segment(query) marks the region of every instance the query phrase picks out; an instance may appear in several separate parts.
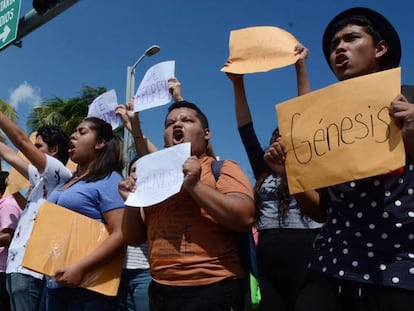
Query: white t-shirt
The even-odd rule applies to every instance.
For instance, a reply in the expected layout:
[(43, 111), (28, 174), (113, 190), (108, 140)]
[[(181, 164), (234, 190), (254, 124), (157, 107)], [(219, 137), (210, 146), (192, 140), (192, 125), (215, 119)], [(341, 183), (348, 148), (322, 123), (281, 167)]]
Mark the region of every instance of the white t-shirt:
[(133, 246), (128, 246), (127, 251), (127, 253), (125, 263), (125, 269), (149, 269), (148, 256), (148, 246), (146, 242), (137, 247)]
[(48, 155), (45, 156), (47, 157), (45, 170), (42, 174), (32, 165), (30, 163), (28, 170), (30, 185), (33, 188), (31, 192), (25, 208), (19, 221), (9, 248), (7, 263), (6, 273), (20, 273), (32, 276), (39, 279), (43, 278), (43, 275), (27, 269), (22, 266), (22, 262), (25, 252), (27, 244), (31, 234), (38, 210), (41, 205), (55, 188), (64, 184), (72, 175), (69, 169), (64, 166), (64, 164), (57, 159)]

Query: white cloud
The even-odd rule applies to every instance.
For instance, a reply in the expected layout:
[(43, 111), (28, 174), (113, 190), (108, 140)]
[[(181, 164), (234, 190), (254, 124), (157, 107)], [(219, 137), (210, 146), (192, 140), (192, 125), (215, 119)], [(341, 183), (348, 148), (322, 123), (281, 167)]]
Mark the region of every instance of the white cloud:
[(42, 99), (40, 95), (40, 89), (32, 86), (26, 81), (25, 81), (16, 88), (9, 91), (9, 98), (8, 103), (16, 109), (17, 111), (19, 104), (28, 104), (33, 107), (42, 104)]

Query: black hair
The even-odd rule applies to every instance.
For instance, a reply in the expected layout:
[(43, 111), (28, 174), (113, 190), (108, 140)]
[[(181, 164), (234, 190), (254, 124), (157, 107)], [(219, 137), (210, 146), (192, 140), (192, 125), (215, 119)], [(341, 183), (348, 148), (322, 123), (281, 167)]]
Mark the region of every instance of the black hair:
[(366, 32), (372, 37), (375, 46), (377, 44), (382, 40), (385, 40), (381, 34), (371, 20), (364, 15), (358, 14), (349, 15), (344, 17), (343, 19), (339, 19), (335, 22), (332, 25), (328, 35), (332, 38), (334, 37), (335, 33), (344, 27), (348, 25), (355, 25), (363, 27)]
[(398, 34), (392, 25), (384, 16), (377, 12), (367, 8), (360, 7), (356, 7), (344, 11), (332, 19), (325, 30), (322, 41), (323, 51), (328, 64), (332, 69), (329, 58), (332, 50), (332, 39), (339, 30), (348, 25), (356, 25), (362, 27), (372, 38), (374, 44), (376, 45), (383, 39), (387, 44), (388, 48), (386, 52), (379, 60), (379, 70), (385, 70), (397, 67), (399, 64), (401, 56), (401, 44)]
[(128, 168), (128, 175), (132, 174), (131, 173), (131, 171), (132, 165), (141, 157), (139, 156), (135, 156), (130, 162)]
[(0, 194), (4, 194), (5, 190), (6, 190), (7, 186), (6, 180), (9, 175), (10, 174), (6, 171), (0, 171)]
[(69, 138), (67, 134), (66, 134), (61, 127), (54, 125), (47, 125), (39, 128), (37, 131), (36, 137), (40, 135), (42, 139), (47, 145), (50, 152), (56, 145), (57, 149), (57, 159), (61, 161), (64, 164), (66, 164), (69, 158)]
[(115, 171), (121, 174), (123, 167), (123, 158), (119, 138), (113, 135), (112, 126), (104, 120), (94, 117), (89, 117), (83, 120), (89, 123), (91, 130), (95, 132), (96, 138), (96, 142), (105, 141), (105, 145), (102, 149), (98, 157), (87, 176), (83, 179), (87, 182), (95, 181), (103, 178)]
[(209, 128), (209, 125), (207, 117), (205, 115), (198, 106), (190, 102), (184, 101), (179, 101), (170, 105), (168, 109), (167, 116), (172, 110), (180, 108), (189, 108), (195, 111), (196, 111), (196, 115), (197, 117), (200, 121), (202, 125), (203, 129)]
[[(275, 190), (276, 194), (275, 195), (278, 202), (279, 218), (278, 216), (279, 225), (281, 225), (286, 218), (289, 206), (293, 198), (289, 193), (288, 183), (281, 178), (279, 184), (278, 183)], [(269, 166), (266, 163), (264, 169), (261, 173), (256, 180), (253, 191), (254, 193), (254, 199), (256, 210), (260, 209), (262, 205), (261, 188), (265, 180), (273, 173)], [(270, 145), (274, 139), (280, 136), (278, 126), (272, 132), (270, 140)]]

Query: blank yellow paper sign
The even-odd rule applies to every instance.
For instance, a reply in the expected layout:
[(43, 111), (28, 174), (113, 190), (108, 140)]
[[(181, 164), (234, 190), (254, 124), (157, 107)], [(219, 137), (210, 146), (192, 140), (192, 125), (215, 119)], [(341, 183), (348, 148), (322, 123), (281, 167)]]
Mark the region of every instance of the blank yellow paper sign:
[[(52, 277), (57, 269), (67, 266), (76, 262), (94, 250), (107, 238), (108, 234), (106, 226), (102, 223), (58, 205), (45, 201), (40, 208), (36, 218), (33, 230), (27, 246), (23, 262), (24, 267)], [(120, 278), (124, 263), (125, 252), (120, 252), (103, 265), (96, 268), (85, 276), (83, 281), (80, 286), (109, 296), (116, 296), (120, 282)]]
[(276, 68), (280, 68), (295, 63), (300, 56), (295, 55), (294, 47), (300, 44), (293, 35), (282, 29), (270, 26), (257, 26), (231, 31), (229, 43), (229, 59), (232, 63), (223, 67), (220, 71), (239, 74), (261, 72), (265, 72)]

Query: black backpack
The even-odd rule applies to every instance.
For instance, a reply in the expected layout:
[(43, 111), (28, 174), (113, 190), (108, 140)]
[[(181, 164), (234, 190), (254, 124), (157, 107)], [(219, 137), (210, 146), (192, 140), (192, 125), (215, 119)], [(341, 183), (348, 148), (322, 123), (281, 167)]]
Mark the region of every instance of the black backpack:
[[(243, 310), (247, 311), (252, 310), (250, 300), (250, 272), (254, 275), (257, 270), (256, 267), (256, 257), (252, 231), (248, 230), (249, 231), (237, 233), (236, 238), (237, 247), (238, 253), (242, 267), (245, 273), (245, 276), (242, 281), (242, 286), (244, 302), (244, 306)], [(221, 161), (213, 161), (211, 164), (211, 170), (214, 176), (216, 182), (218, 181), (224, 161), (220, 160)]]

